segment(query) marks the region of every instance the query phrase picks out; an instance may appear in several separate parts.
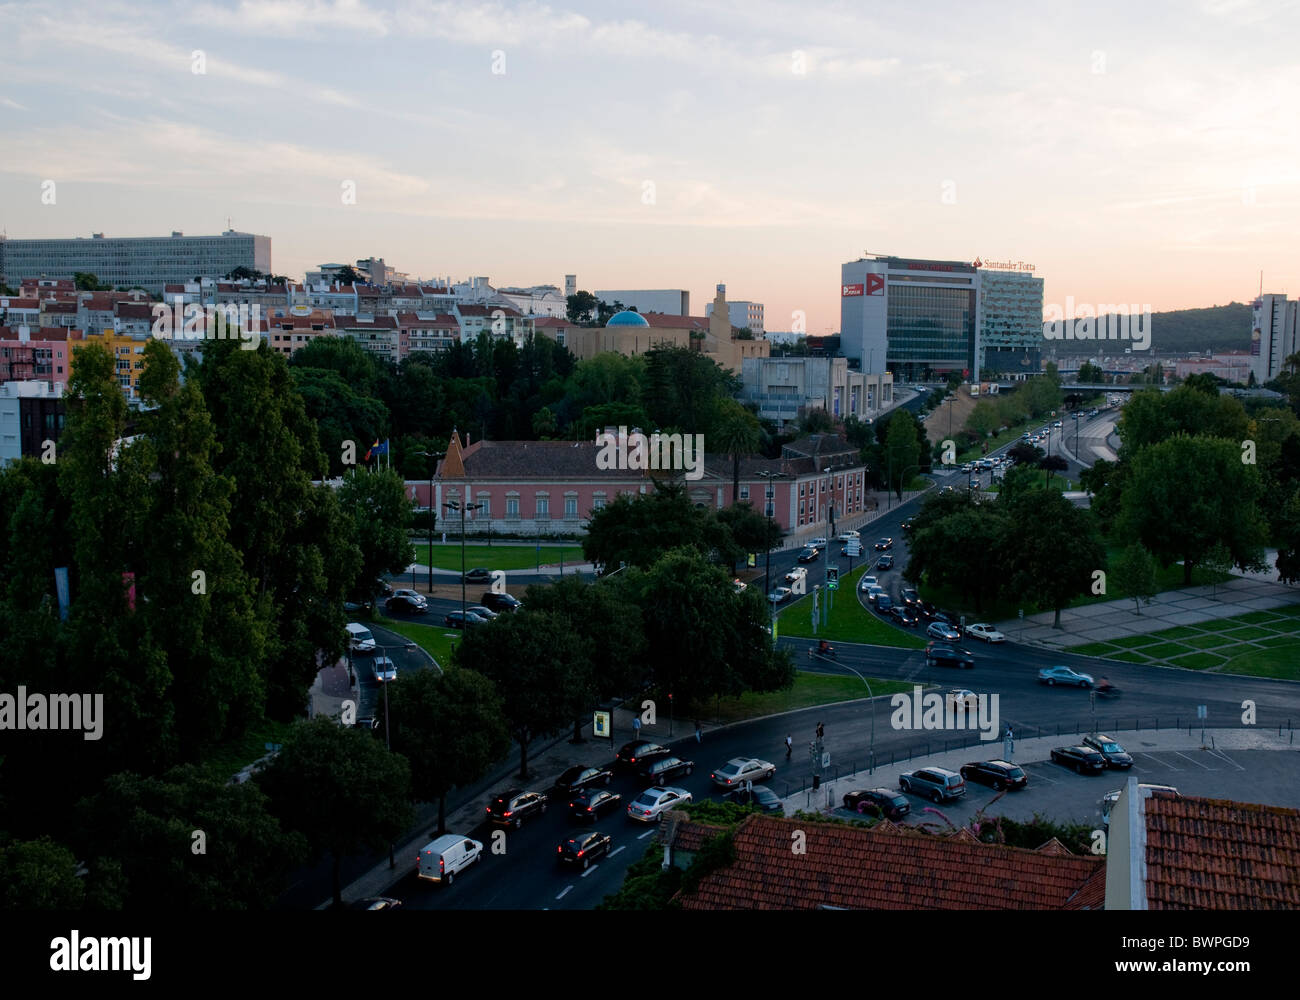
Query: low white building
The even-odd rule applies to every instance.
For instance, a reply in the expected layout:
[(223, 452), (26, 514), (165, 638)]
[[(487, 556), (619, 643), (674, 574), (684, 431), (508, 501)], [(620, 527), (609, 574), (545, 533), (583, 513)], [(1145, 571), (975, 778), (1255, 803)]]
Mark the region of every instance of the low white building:
[(868, 374), (850, 368), (847, 359), (836, 357), (779, 357), (775, 358), (745, 358), (742, 363), (742, 401), (757, 404), (759, 419), (770, 419), (781, 425), (797, 419), (803, 410), (822, 409), (839, 421), (851, 415), (861, 419), (870, 419), (893, 406), (893, 378), (889, 372)]

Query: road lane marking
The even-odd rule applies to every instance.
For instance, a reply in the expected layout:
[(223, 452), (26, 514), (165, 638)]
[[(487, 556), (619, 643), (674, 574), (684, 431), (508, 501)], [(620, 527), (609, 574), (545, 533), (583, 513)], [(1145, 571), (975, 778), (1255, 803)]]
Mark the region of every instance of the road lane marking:
[(1183, 769), (1168, 763), (1154, 753), (1148, 753), (1147, 755), (1158, 764), (1164, 767), (1172, 770), (1179, 771)]
[(626, 845), (616, 848), (610, 852), (609, 857), (611, 858), (623, 850), (624, 850)]
[(657, 832), (653, 829), (651, 829), (637, 837), (638, 840), (641, 840)]
[(1210, 753), (1224, 760), (1239, 770), (1244, 771), (1247, 769), (1238, 764), (1223, 751), (1211, 750)]
[(1175, 753), (1179, 756), (1207, 770), (1216, 770), (1205, 765), (1184, 753), (1175, 751)]
[(573, 889), (572, 883), (559, 893), (555, 898), (557, 900), (562, 899), (566, 895)]
[(597, 870), (600, 866), (598, 864), (590, 867), (584, 871), (580, 876), (581, 878), (585, 878)]

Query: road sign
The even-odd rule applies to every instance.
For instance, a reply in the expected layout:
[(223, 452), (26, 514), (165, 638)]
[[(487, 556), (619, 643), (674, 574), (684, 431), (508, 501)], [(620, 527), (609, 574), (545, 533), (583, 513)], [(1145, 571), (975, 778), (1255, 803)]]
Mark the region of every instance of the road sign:
[(822, 753), (821, 762), (822, 769), (829, 768), (831, 759), (831, 754), (827, 751)]
[(596, 737), (610, 737), (610, 723), (611, 713), (607, 711), (595, 711), (593, 714), (593, 735)]
[(854, 539), (847, 542), (846, 549), (846, 554), (850, 557), (859, 557), (862, 553), (862, 549), (860, 540)]
[(1208, 717), (1207, 706), (1205, 705), (1197, 705), (1197, 719), (1205, 719)]

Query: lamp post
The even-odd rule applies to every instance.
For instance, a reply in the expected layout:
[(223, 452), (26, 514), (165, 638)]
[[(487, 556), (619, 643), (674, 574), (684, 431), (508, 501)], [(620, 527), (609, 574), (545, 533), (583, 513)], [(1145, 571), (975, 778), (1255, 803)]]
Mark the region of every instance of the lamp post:
[(434, 525), (433, 481), (436, 466), (436, 460), (445, 457), (445, 453), (418, 452), (417, 454), (432, 460), (429, 475), (429, 490), (427, 510), (428, 522), (429, 592), (432, 597), (433, 578), (432, 552)]
[(874, 696), (871, 690), (870, 685), (866, 678), (856, 670), (846, 664), (840, 664), (860, 678), (867, 687), (871, 704), (871, 741), (870, 748), (871, 772), (874, 772)]
[[(899, 490), (901, 503), (901, 496), (903, 485), (909, 472), (913, 470), (919, 471), (923, 466), (920, 464), (913, 464), (906, 467), (903, 471), (900, 477), (900, 485)], [(888, 498), (887, 510), (892, 508), (892, 489)], [(891, 466), (892, 464), (892, 454), (891, 457)]]
[[(391, 753), (391, 729), (388, 702), (388, 681), (381, 681), (384, 692), (385, 737), (386, 747)], [(395, 869), (396, 865), (395, 858), (395, 844), (390, 841), (390, 869)], [(409, 652), (414, 651), (417, 647), (413, 641), (403, 644), (401, 648)], [(376, 651), (381, 650), (385, 652), (390, 649), (396, 650), (399, 646), (384, 646), (376, 645)]]
[[(770, 526), (773, 520), (775, 491), (772, 484), (773, 480), (787, 477), (785, 472), (758, 471), (757, 475), (766, 479), (765, 490), (765, 512)], [(766, 553), (765, 586), (765, 595), (771, 593), (770, 582), (770, 558), (771, 548), (769, 544)]]
[(465, 617), (466, 611), (465, 550), (465, 511), (470, 510), (479, 510), (484, 505), (457, 501), (451, 501), (441, 505), (446, 509), (460, 512), (461, 532), (461, 568), (462, 612), (461, 625), (463, 629), (468, 627)]

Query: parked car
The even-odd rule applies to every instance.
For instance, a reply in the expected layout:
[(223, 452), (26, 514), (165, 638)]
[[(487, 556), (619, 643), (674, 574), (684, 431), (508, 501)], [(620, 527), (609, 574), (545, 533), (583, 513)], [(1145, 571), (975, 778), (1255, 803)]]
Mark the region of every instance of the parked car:
[(887, 571), (893, 568), (894, 564), (894, 557), (890, 555), (883, 556), (876, 562), (875, 567), (878, 571)]
[(912, 588), (904, 588), (899, 595), (904, 604), (915, 609), (921, 603), (918, 592)]
[(638, 763), (638, 770), (641, 778), (649, 784), (663, 786), (668, 780), (692, 775), (695, 763), (672, 755), (655, 759), (642, 758)]
[(1119, 743), (1109, 736), (1098, 734), (1089, 734), (1082, 739), (1081, 744), (1100, 753), (1106, 762), (1107, 768), (1122, 770), (1130, 769), (1133, 764), (1133, 758)]
[(640, 762), (648, 758), (662, 757), (671, 753), (667, 748), (648, 740), (637, 740), (624, 744), (618, 751), (615, 762), (616, 767), (629, 770), (636, 769)]
[(955, 642), (960, 640), (961, 636), (959, 631), (950, 625), (938, 620), (936, 620), (927, 627), (926, 634), (932, 638), (948, 642)]
[(561, 795), (574, 795), (596, 785), (608, 786), (612, 782), (613, 772), (609, 768), (581, 765), (574, 765), (565, 770), (556, 781), (555, 788)]
[(768, 603), (782, 603), (791, 598), (793, 592), (790, 587), (784, 586), (778, 586), (774, 591), (768, 594)]
[(974, 637), (979, 638), (989, 643), (1001, 643), (1006, 641), (1006, 636), (989, 624), (982, 623), (980, 624), (974, 624), (966, 627), (966, 632)]
[(486, 807), (487, 818), (492, 823), (520, 828), (524, 820), (543, 815), (548, 808), (549, 798), (545, 793), (515, 788), (499, 795)]
[(963, 649), (940, 643), (932, 642), (926, 647), (926, 665), (930, 667), (934, 666), (953, 667), (963, 669), (969, 669), (974, 667), (974, 658), (968, 650)]
[(445, 886), (451, 886), (456, 876), (465, 869), (481, 860), (483, 848), (482, 843), (462, 835), (448, 834), (429, 842), (417, 855), (417, 875), (419, 879), (432, 881)]
[(523, 606), (519, 600), (507, 593), (498, 593), (489, 591), (484, 593), (479, 600), (482, 605), (500, 614), (516, 611)]
[(860, 814), (882, 817), (891, 820), (898, 820), (910, 813), (910, 802), (900, 793), (881, 787), (872, 789), (854, 790), (843, 796), (843, 803), (845, 808), (854, 810)]
[(889, 608), (889, 613), (898, 623), (907, 627), (916, 627), (919, 623), (919, 617), (915, 611), (905, 605), (899, 605), (895, 604)]
[(1080, 673), (1066, 666), (1058, 665), (1043, 669), (1038, 672), (1038, 680), (1050, 686), (1060, 683), (1061, 684), (1075, 685), (1082, 688), (1087, 688), (1092, 686), (1094, 682), (1091, 675)]
[(480, 567), (476, 567), (465, 573), (463, 577), (463, 582), (468, 583), (491, 583), (491, 572), (486, 568)]
[(750, 788), (736, 788), (723, 796), (723, 800), (745, 806), (752, 806), (764, 812), (784, 814), (784, 807), (781, 800), (772, 789), (765, 786), (754, 786)]
[(608, 834), (597, 831), (588, 831), (569, 838), (557, 846), (557, 859), (559, 864), (571, 864), (587, 870), (594, 859), (608, 854), (612, 846), (612, 837)]
[(629, 818), (644, 822), (654, 822), (663, 811), (694, 801), (692, 795), (684, 789), (673, 787), (652, 787), (644, 791), (628, 805), (626, 812)]
[(422, 595), (412, 590), (403, 589), (396, 591), (385, 603), (385, 607), (390, 611), (398, 611), (410, 613), (424, 613), (428, 611), (427, 599)]
[(776, 768), (774, 764), (763, 760), (751, 758), (734, 758), (712, 772), (710, 776), (715, 785), (724, 788), (743, 786), (746, 781), (762, 781), (774, 776)]
[(608, 812), (618, 807), (622, 796), (606, 789), (588, 789), (571, 800), (568, 805), (570, 819), (579, 822), (595, 822), (602, 813)]
[(858, 589), (862, 592), (868, 592), (873, 588), (878, 586), (878, 579), (875, 575), (864, 574), (861, 578)]
[(1005, 789), (1017, 790), (1026, 787), (1028, 779), (1023, 769), (1016, 765), (1003, 760), (990, 760), (962, 765), (959, 772), (964, 779), (989, 786), (998, 791)]
[(875, 542), (874, 549), (877, 551), (887, 551), (893, 548), (893, 541), (892, 537), (882, 537)]
[(967, 793), (965, 782), (959, 774), (939, 767), (926, 767), (902, 774), (899, 779), (899, 786), (901, 791), (929, 798), (936, 803), (955, 799)]
[(493, 620), (499, 616), (499, 613), (491, 610), (487, 607), (482, 605), (467, 606), (467, 611), (477, 615), (487, 621)]
[(376, 681), (384, 683), (396, 680), (397, 676), (397, 669), (393, 660), (389, 656), (382, 655), (374, 658), (373, 663), (373, 667)]
[(797, 560), (800, 563), (810, 563), (815, 561), (820, 557), (821, 553), (816, 547), (808, 546), (803, 549), (798, 555)]
[(462, 628), (488, 624), (487, 620), (468, 610), (463, 613), (459, 611), (453, 611), (444, 617), (444, 626), (455, 628)]
[(1106, 761), (1102, 754), (1086, 746), (1068, 746), (1054, 748), (1050, 755), (1053, 762), (1072, 769), (1081, 774), (1093, 774), (1103, 772), (1106, 768)]

